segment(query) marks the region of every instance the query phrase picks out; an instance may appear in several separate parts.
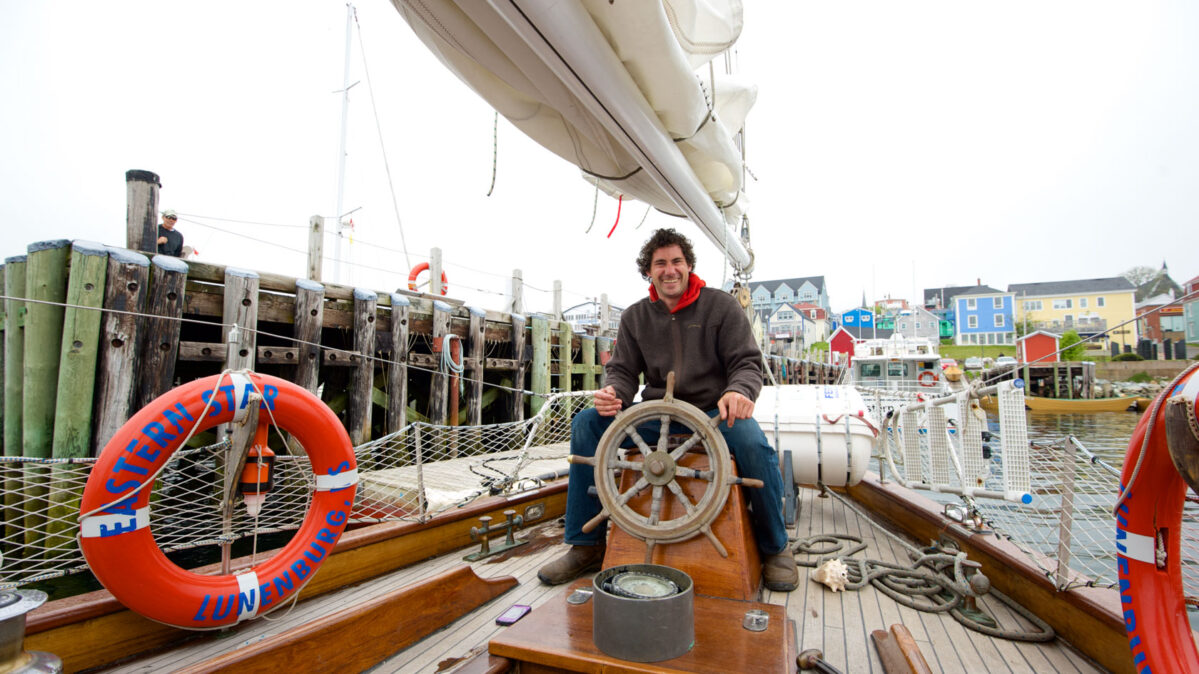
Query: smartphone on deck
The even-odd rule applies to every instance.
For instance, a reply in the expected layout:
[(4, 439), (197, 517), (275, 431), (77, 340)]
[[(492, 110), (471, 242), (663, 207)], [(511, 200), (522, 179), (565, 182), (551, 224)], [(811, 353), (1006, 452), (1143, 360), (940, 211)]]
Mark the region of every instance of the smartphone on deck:
[(498, 617), (496, 620), (497, 625), (505, 626), (513, 624), (526, 615), (532, 608), (528, 605), (514, 604)]

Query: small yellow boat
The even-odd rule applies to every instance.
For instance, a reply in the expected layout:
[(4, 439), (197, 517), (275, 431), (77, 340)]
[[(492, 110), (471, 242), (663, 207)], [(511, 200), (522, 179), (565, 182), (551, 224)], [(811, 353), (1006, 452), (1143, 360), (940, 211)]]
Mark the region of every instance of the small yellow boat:
[[(1138, 397), (1134, 396), (1111, 398), (1079, 399), (1068, 399), (1048, 398), (1025, 395), (1025, 405), (1028, 410), (1040, 412), (1071, 413), (1088, 413), (1122, 411), (1137, 409)], [(987, 397), (980, 401), (982, 407), (990, 411), (997, 411), (997, 399), (993, 397)]]

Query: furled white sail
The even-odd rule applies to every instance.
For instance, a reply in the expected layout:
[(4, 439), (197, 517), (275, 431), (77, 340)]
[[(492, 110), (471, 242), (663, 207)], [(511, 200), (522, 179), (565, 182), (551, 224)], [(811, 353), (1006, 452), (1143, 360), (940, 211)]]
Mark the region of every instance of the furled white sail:
[(756, 98), (756, 87), (707, 67), (709, 60), (729, 49), (741, 31), (742, 4), (735, 0), (574, 0), (393, 0), (393, 4), (419, 37), (449, 69), (532, 139), (577, 166), (606, 193), (637, 198), (663, 211), (692, 219), (738, 269), (749, 270), (753, 257), (739, 237), (740, 225), (746, 207), (741, 154), (735, 138)]

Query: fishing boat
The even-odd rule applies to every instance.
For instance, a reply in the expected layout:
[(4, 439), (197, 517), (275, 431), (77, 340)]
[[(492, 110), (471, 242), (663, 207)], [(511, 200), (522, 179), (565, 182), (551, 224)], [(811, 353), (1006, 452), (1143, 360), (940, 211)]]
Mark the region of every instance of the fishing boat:
[[(1084, 399), (1046, 398), (1038, 396), (1026, 395), (1024, 401), (1028, 410), (1039, 412), (1049, 412), (1067, 414), (1079, 414), (1104, 412), (1137, 411), (1143, 411), (1147, 400), (1136, 396)], [(981, 403), (986, 410), (993, 411), (997, 410), (997, 402), (985, 399)]]
[[(741, 489), (718, 439), (692, 409), (668, 400), (631, 407), (619, 434), (651, 414), (689, 424), (690, 437), (643, 449), (661, 464), (620, 452), (618, 435), (597, 451), (598, 493), (614, 522), (603, 571), (561, 589), (541, 586), (535, 569), (563, 549), (559, 524), (570, 418), (589, 401), (586, 391), (549, 396), (530, 419), (495, 425), (411, 424), (390, 435), (353, 446), (333, 413), (288, 383), (239, 369), (184, 384), (130, 417), (97, 460), (13, 460), (24, 472), (5, 474), (25, 492), (56, 506), (58, 526), (34, 525), (62, 544), (45, 557), (56, 574), (77, 569), (83, 558), (70, 545), (75, 527), (108, 590), (48, 604), (29, 613), (25, 649), (57, 653), (69, 670), (156, 671), (274, 670), (519, 671), (795, 671), (797, 665), (859, 671), (1132, 671), (1149, 656), (1162, 669), (1174, 652), (1149, 630), (1167, 625), (1139, 607), (1142, 623), (1126, 623), (1128, 604), (1099, 570), (1079, 572), (1072, 523), (1076, 481), (1096, 466), (1074, 445), (1034, 455), (1026, 440), (1023, 390), (1008, 381), (992, 387), (943, 387), (935, 351), (915, 349), (910, 390), (885, 389), (898, 397), (885, 410), (851, 386), (768, 387), (757, 417), (781, 455), (789, 493), (784, 507), (803, 566), (798, 590), (779, 594), (760, 587)], [(733, 43), (741, 21), (738, 2), (720, 22), (713, 4), (546, 2), (396, 3), (401, 15), (447, 66), (523, 129), (578, 165), (601, 190), (631, 196), (690, 219), (745, 275), (754, 258), (742, 237), (741, 161), (732, 141), (753, 94), (693, 70)], [(230, 555), (209, 567), (178, 575), (151, 545), (166, 546), (170, 524), (181, 524), (179, 547), (296, 530), (277, 558)], [(1152, 576), (1155, 531), (1139, 519), (1124, 528), (1138, 602), (1162, 587)], [(1015, 536), (1014, 518), (1038, 524), (1060, 516), (1063, 528), (1052, 545)], [(660, 598), (675, 600), (662, 620), (676, 629), (654, 633), (635, 619)], [(990, 441), (976, 402), (992, 394), (1000, 400), (997, 437)], [(151, 565), (105, 543), (130, 529)], [(676, 499), (623, 482), (634, 474), (659, 476)], [(1158, 476), (1146, 474), (1129, 500), (1139, 518)], [(183, 437), (209, 431), (214, 441), (188, 463)], [(280, 448), (266, 493), (262, 473), (270, 443)], [(157, 589), (166, 577), (170, 589), (164, 602), (139, 590), (139, 579)], [(1178, 536), (1170, 540), (1171, 583), (1178, 579)], [(230, 515), (191, 530), (200, 510)], [(920, 494), (962, 496), (961, 503), (939, 503)], [(464, 564), (462, 547), (472, 538), (481, 546)], [(878, 353), (880, 365), (909, 358)], [(1110, 547), (1110, 527), (1095, 540)], [(397, 316), (407, 299), (390, 298)], [(234, 480), (251, 486), (235, 497)]]

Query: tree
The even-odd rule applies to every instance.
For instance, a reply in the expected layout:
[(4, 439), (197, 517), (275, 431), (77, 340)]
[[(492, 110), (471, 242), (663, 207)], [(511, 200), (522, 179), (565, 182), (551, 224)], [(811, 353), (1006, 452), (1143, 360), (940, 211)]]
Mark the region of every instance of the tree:
[(1138, 287), (1154, 279), (1160, 270), (1147, 266), (1135, 266), (1121, 273), (1121, 276), (1131, 282), (1133, 285)]
[(1066, 331), (1059, 340), (1059, 359), (1062, 361), (1078, 361), (1082, 360), (1086, 350), (1086, 346), (1082, 341), (1076, 330), (1072, 329)]

